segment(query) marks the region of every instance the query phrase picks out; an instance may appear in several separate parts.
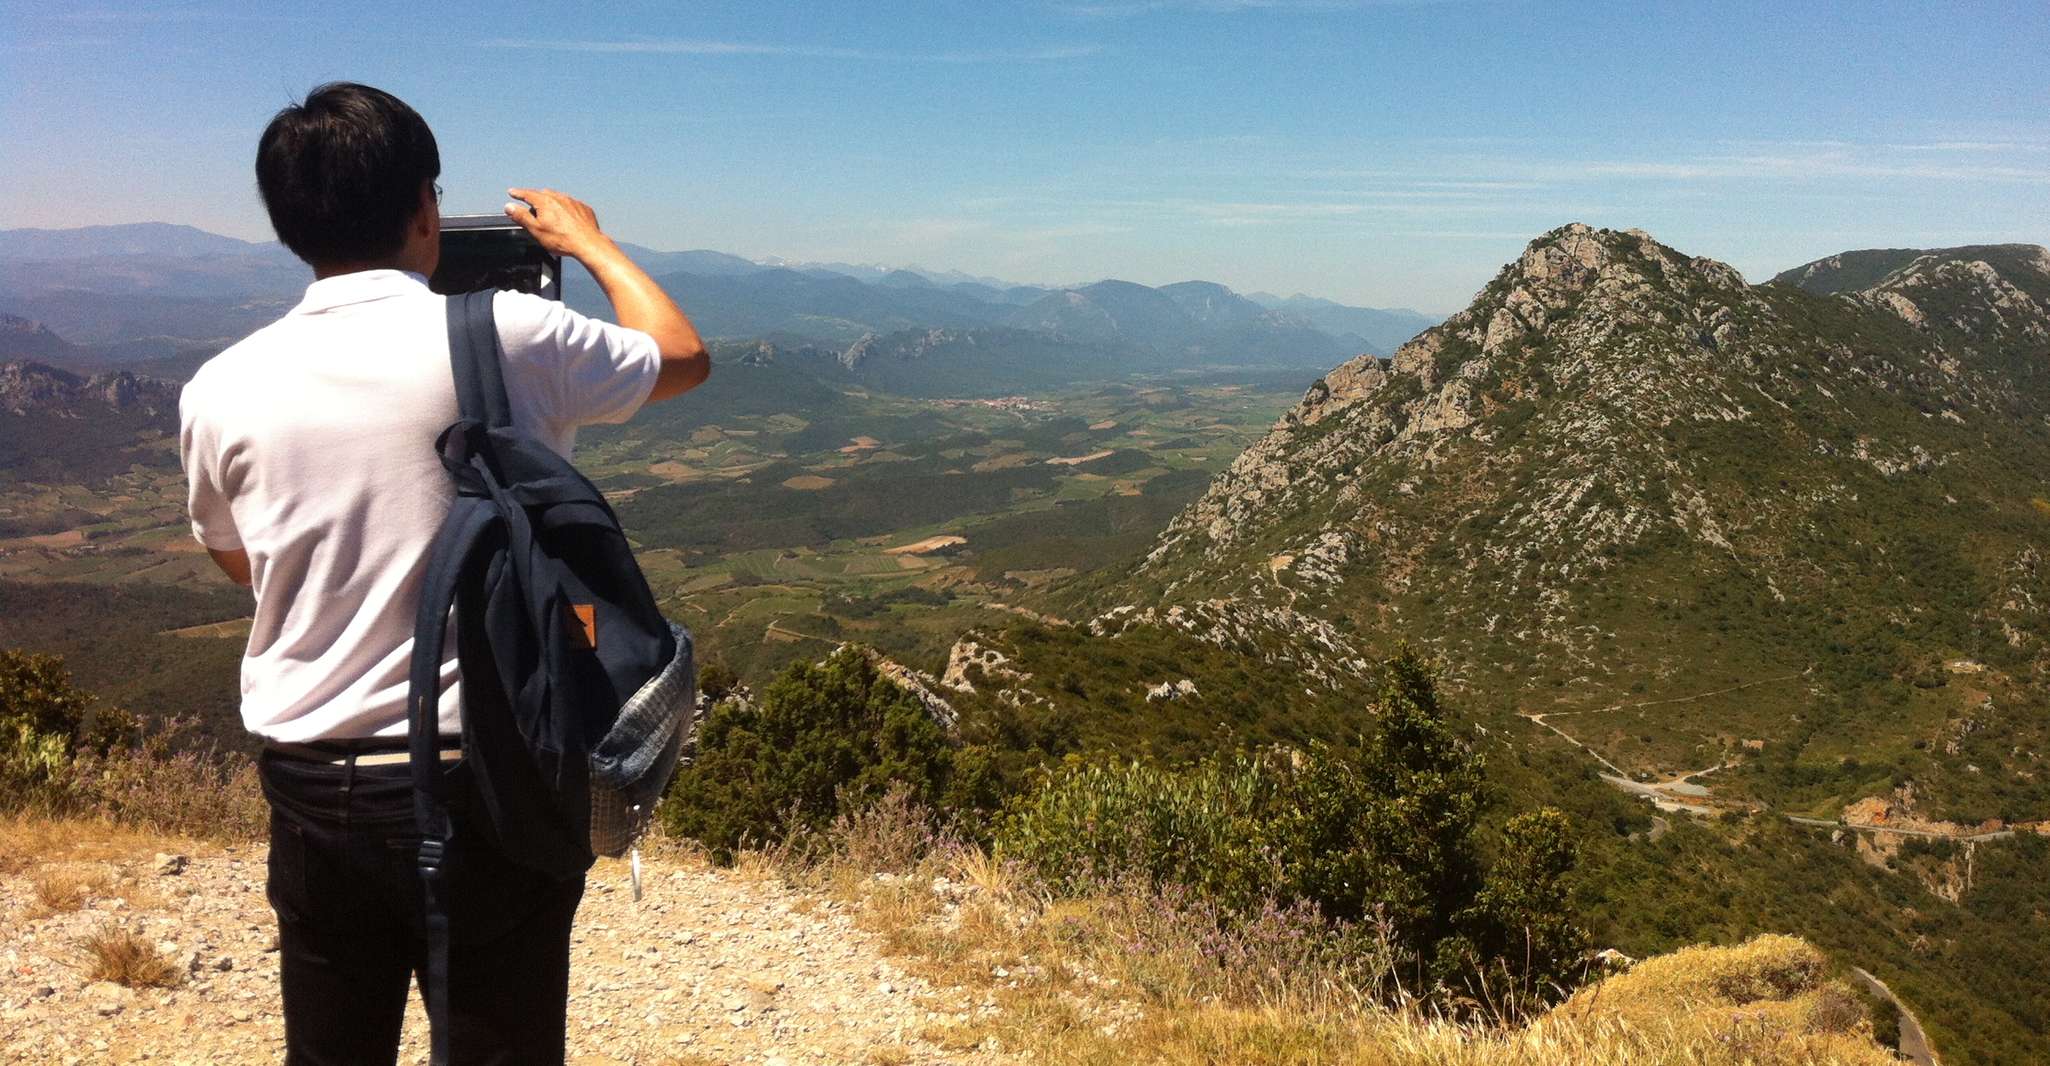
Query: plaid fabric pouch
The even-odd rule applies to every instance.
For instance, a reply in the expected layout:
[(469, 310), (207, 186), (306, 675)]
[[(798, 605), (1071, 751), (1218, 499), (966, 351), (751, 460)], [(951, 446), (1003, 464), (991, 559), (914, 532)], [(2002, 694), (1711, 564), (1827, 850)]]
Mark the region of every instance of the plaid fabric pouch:
[(693, 641), (687, 629), (670, 622), (677, 652), (668, 665), (624, 703), (612, 727), (590, 754), (592, 807), (589, 834), (593, 853), (615, 858), (626, 853), (650, 823), (655, 807), (679, 766), (693, 725), (696, 687)]

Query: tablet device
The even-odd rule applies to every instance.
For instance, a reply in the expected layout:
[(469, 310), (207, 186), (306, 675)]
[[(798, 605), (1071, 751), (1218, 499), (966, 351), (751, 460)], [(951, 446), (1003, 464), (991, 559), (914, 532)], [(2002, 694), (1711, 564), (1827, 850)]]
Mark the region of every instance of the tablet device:
[(560, 258), (547, 252), (531, 235), (505, 215), (461, 215), (441, 217), (440, 262), (429, 284), (434, 292), (451, 295), (487, 289), (507, 289), (535, 294), (554, 301), (562, 298)]

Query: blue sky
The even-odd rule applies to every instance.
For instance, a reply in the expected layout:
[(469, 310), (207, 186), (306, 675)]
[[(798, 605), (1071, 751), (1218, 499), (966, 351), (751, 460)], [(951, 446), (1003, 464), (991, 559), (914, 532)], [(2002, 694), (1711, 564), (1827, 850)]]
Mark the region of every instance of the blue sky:
[(1727, 260), (1753, 278), (1844, 248), (2050, 239), (2050, 13), (2043, 4), (1289, 2), (1282, 0), (918, 3), (556, 3), (92, 4), (0, 3), (0, 226), (56, 226), (163, 219), (255, 239), (269, 236), (249, 171), (255, 138), (271, 112), (322, 79), (355, 78), (396, 92), (425, 114), (442, 144), (449, 209), (496, 210), (506, 184), (548, 183), (587, 198), (619, 237), (655, 247), (907, 264), (1058, 284), (1114, 276), (1154, 284), (1196, 277), (1252, 288), (1443, 312), (1459, 307), (1534, 234), (1568, 221), (1645, 229), (1681, 250)]

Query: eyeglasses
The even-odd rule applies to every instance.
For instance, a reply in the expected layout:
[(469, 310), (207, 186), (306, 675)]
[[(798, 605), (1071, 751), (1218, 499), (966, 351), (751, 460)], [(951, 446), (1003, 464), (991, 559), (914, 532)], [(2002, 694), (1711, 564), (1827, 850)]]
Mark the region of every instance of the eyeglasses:
[(443, 194), (443, 188), (437, 181), (432, 184), (435, 201), (438, 206), (442, 202)]

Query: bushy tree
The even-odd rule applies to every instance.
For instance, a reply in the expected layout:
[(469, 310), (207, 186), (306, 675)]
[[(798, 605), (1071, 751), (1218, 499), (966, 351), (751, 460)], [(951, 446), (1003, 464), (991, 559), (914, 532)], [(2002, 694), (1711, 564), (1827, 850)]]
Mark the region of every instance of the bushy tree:
[[(1515, 815), (1503, 826), (1501, 848), (1487, 871), (1484, 888), (1464, 923), (1471, 932), (1481, 969), (1507, 977), (1508, 991), (1519, 998), (1543, 1000), (1578, 983), (1584, 975), (1589, 938), (1569, 903), (1569, 878), (1578, 862), (1578, 848), (1570, 821), (1562, 812), (1549, 808)], [(1486, 986), (1472, 989), (1476, 996), (1490, 994)]]
[(1369, 882), (1368, 896), (1410, 941), (1406, 946), (1418, 952), (1457, 934), (1461, 909), (1480, 889), (1482, 870), (1473, 835), (1484, 797), (1483, 759), (1445, 723), (1428, 663), (1407, 648), (1384, 664), (1364, 733), (1350, 767), (1363, 779), (1354, 832), (1367, 859), (1359, 875)]
[(900, 783), (917, 803), (934, 809), (971, 800), (984, 785), (987, 761), (962, 757), (945, 731), (912, 694), (882, 675), (868, 653), (849, 645), (819, 664), (795, 663), (765, 689), (758, 704), (729, 700), (715, 705), (704, 725), (695, 762), (680, 772), (660, 812), (669, 830), (701, 841), (723, 860), (744, 844), (771, 842), (826, 827), (843, 808), (859, 808), (880, 799), (893, 783)]
[(135, 740), (139, 732), (135, 718), (120, 709), (98, 706), (95, 697), (75, 687), (60, 657), (0, 648), (0, 797), (11, 804), (54, 799), (48, 794), (63, 783), (73, 758), (80, 754), (101, 755)]

